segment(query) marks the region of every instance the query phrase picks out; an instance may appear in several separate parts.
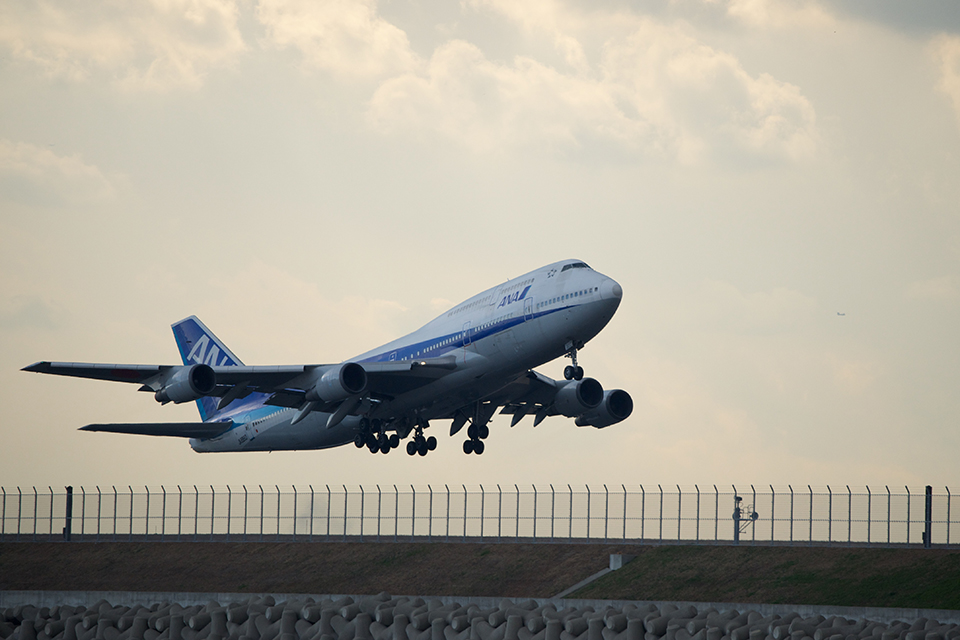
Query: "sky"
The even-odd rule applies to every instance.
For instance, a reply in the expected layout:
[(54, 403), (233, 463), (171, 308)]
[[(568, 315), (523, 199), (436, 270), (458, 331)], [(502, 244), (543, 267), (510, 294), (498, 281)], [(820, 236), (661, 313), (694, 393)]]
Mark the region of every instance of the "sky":
[[(164, 0), (70, 3), (36, 0), (0, 5), (0, 486), (33, 486), (536, 484), (953, 486), (960, 489), (960, 338), (960, 11), (955, 3), (848, 0), (529, 0)], [(588, 375), (632, 394), (636, 406), (628, 421), (599, 431), (556, 417), (539, 426), (497, 417), (484, 456), (466, 456), (444, 422), (433, 425), (441, 445), (426, 458), (374, 455), (351, 446), (314, 452), (197, 454), (181, 439), (78, 432), (87, 423), (196, 421), (195, 405), (162, 406), (130, 385), (28, 374), (19, 369), (39, 360), (179, 364), (169, 324), (195, 313), (247, 364), (337, 363), (413, 330), (473, 294), (552, 261), (578, 258), (621, 283), (625, 296), (616, 317), (579, 355)], [(563, 359), (537, 369), (560, 378)]]

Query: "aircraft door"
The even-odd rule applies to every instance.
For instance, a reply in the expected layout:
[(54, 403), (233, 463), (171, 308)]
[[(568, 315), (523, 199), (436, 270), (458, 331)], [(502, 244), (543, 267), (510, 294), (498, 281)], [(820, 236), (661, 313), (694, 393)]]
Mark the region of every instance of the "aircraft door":
[(464, 346), (471, 344), (473, 335), (473, 331), (471, 322), (467, 321), (463, 326), (464, 342)]
[(532, 297), (529, 297), (524, 300), (524, 322), (531, 320), (533, 317), (534, 302)]

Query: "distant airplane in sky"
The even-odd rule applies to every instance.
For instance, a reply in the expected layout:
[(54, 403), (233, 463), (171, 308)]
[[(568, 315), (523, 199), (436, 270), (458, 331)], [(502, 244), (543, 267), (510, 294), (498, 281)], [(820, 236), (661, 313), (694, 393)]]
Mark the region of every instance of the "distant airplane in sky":
[[(462, 451), (482, 455), (489, 432), (488, 423), (495, 413), (512, 414), (511, 427), (531, 413), (535, 427), (550, 415), (574, 418), (577, 425), (603, 428), (620, 422), (632, 414), (633, 400), (625, 390), (604, 390), (597, 380), (585, 377), (577, 358), (578, 351), (608, 324), (621, 302), (622, 286), (576, 259), (551, 264), (471, 297), (412, 333), (340, 364), (259, 366), (246, 366), (194, 315), (171, 325), (184, 365), (144, 365), (37, 362), (23, 371), (134, 383), (164, 404), (196, 401), (203, 422), (91, 424), (81, 430), (190, 438), (190, 445), (197, 452), (297, 450), (330, 448), (352, 442), (373, 452), (388, 453), (407, 438), (406, 453), (423, 456), (437, 447), (436, 437), (423, 434), (433, 420), (451, 420), (451, 437), (469, 423)], [(554, 380), (531, 369), (566, 354), (571, 360), (561, 380)]]
[(847, 315), (845, 313), (837, 312), (837, 315), (839, 316), (843, 316)]

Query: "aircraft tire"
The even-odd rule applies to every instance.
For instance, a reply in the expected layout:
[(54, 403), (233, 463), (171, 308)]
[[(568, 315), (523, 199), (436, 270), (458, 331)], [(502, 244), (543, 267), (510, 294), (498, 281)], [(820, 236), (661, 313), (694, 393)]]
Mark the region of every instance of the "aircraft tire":
[(421, 456), (426, 456), (429, 450), (427, 443), (425, 439), (421, 439), (418, 445), (417, 449), (417, 453)]
[(475, 454), (479, 455), (483, 454), (485, 448), (484, 441), (478, 440), (473, 443), (473, 450)]
[(489, 435), (489, 426), (484, 425), (479, 427), (477, 437), (480, 439), (486, 439)]
[(563, 376), (565, 380), (570, 380), (574, 379), (575, 369), (573, 366), (569, 365), (564, 368)]
[(385, 440), (380, 446), (379, 451), (380, 453), (385, 454), (390, 453), (391, 449), (389, 441)]
[(406, 449), (408, 455), (412, 456), (416, 454), (418, 448), (415, 442), (411, 440), (407, 442)]
[(362, 417), (359, 422), (359, 427), (361, 432), (365, 432), (369, 429), (370, 425), (370, 421), (367, 417)]
[(365, 445), (365, 441), (364, 437), (360, 434), (356, 434), (354, 441), (355, 446), (359, 449), (364, 447)]
[(427, 450), (432, 451), (437, 448), (437, 440), (435, 436), (431, 436), (426, 439)]
[(473, 451), (473, 441), (471, 440), (466, 440), (463, 444), (463, 449), (464, 453), (470, 455)]
[(372, 453), (377, 453), (379, 450), (379, 446), (378, 444), (375, 440), (371, 442), (368, 442), (367, 446), (368, 450)]
[(468, 428), (467, 434), (469, 439), (476, 439), (478, 434), (477, 433), (478, 428), (476, 424), (471, 424)]
[(395, 448), (399, 447), (400, 439), (398, 434), (391, 434), (389, 437), (389, 443), (391, 448)]
[(573, 378), (578, 381), (581, 380), (584, 376), (584, 371), (582, 367), (578, 366), (575, 369)]

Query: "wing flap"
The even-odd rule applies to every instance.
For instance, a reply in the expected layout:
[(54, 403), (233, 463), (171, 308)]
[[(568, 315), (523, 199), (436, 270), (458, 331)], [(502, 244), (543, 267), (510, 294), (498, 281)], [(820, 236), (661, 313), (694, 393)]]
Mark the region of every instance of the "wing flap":
[(157, 436), (181, 437), (190, 438), (210, 438), (222, 434), (233, 426), (233, 421), (214, 423), (193, 422), (181, 423), (130, 423), (92, 424), (82, 427), (78, 430)]

